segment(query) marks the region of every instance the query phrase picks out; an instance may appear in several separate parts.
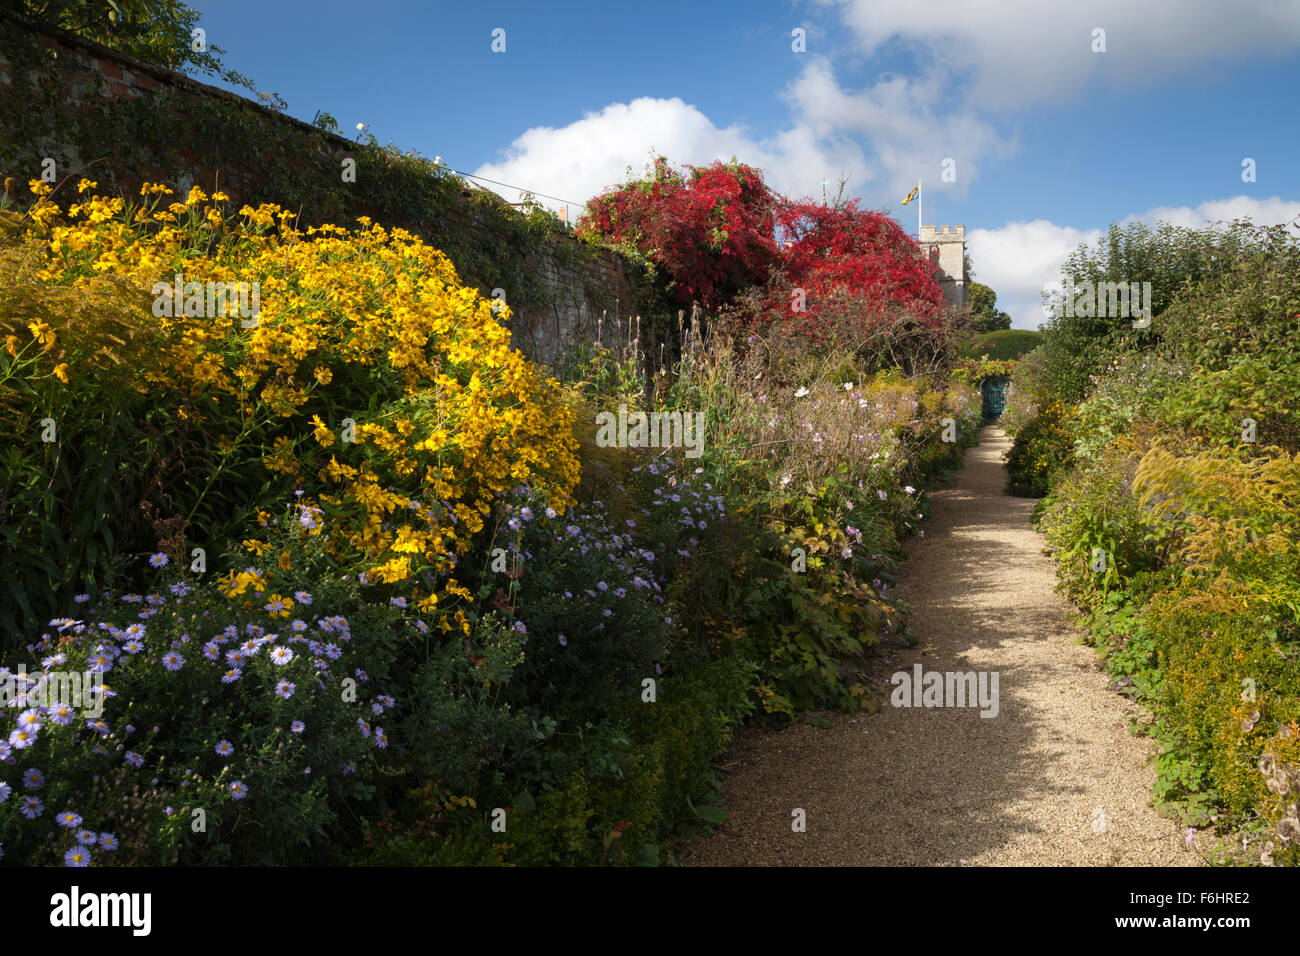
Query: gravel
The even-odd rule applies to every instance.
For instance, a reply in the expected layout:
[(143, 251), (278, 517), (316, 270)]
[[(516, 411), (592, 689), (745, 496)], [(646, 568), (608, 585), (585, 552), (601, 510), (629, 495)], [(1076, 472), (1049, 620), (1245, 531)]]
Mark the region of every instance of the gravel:
[[(1091, 650), (1079, 644), (1070, 606), (1054, 589), (1055, 575), (1041, 535), (1029, 524), (1034, 500), (1006, 496), (1002, 456), (1010, 443), (1001, 429), (984, 429), (979, 447), (968, 449), (957, 486), (930, 494), (934, 509), (923, 539), (912, 539), (897, 591), (913, 607), (909, 628), (919, 644), (886, 643), (871, 677), (881, 704), (876, 713), (831, 713), (829, 731), (802, 721), (782, 730), (746, 729), (739, 733), (723, 770), (725, 821), (710, 838), (694, 840), (680, 852), (685, 865), (1107, 866), (1200, 865), (1175, 823), (1158, 815), (1151, 805), (1153, 743), (1129, 734), (1130, 718), (1143, 719), (1143, 710), (1108, 688), (1108, 678)], [(892, 707), (890, 675), (920, 662), (925, 670), (998, 672), (999, 713), (982, 718), (978, 707)], [(796, 808), (806, 812), (806, 832), (793, 830)]]

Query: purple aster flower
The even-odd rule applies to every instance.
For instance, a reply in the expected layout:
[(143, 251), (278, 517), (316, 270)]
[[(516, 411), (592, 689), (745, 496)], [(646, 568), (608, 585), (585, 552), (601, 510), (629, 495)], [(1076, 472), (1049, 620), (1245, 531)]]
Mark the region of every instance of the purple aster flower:
[(78, 846), (74, 846), (66, 851), (64, 858), (65, 865), (71, 867), (84, 867), (88, 866), (91, 860), (91, 855), (84, 847)]

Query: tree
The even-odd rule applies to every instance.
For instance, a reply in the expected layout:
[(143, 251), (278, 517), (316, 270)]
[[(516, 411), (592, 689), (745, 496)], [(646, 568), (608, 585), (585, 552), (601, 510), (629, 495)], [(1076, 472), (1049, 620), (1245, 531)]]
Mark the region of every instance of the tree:
[(971, 282), (969, 288), (969, 304), (971, 316), (971, 328), (979, 333), (1011, 329), (1011, 319), (1008, 314), (996, 309), (996, 295), (990, 287), (978, 282)]
[(203, 43), (203, 49), (195, 50), (196, 40), (193, 32), (201, 16), (198, 11), (177, 0), (0, 0), (0, 6), (27, 16), (44, 24), (94, 41), (148, 63), (191, 75), (198, 73), (213, 75), (232, 83), (255, 91), (252, 81), (236, 71), (225, 68), (219, 57), (227, 51), (217, 46)]

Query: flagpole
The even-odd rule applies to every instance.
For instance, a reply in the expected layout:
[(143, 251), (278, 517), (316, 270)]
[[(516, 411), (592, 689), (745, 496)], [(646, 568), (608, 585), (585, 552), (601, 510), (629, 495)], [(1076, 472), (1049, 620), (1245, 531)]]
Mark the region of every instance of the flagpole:
[(923, 199), (921, 187), (922, 185), (922, 181), (918, 181), (918, 231), (917, 238), (920, 239), (921, 233), (923, 206)]

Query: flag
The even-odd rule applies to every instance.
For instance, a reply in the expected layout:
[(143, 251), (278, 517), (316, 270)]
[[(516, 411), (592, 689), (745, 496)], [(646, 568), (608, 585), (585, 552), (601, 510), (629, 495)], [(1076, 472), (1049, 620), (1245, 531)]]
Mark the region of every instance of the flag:
[(916, 188), (915, 186), (902, 202), (902, 205), (906, 205), (918, 196), (920, 187), (919, 182)]

